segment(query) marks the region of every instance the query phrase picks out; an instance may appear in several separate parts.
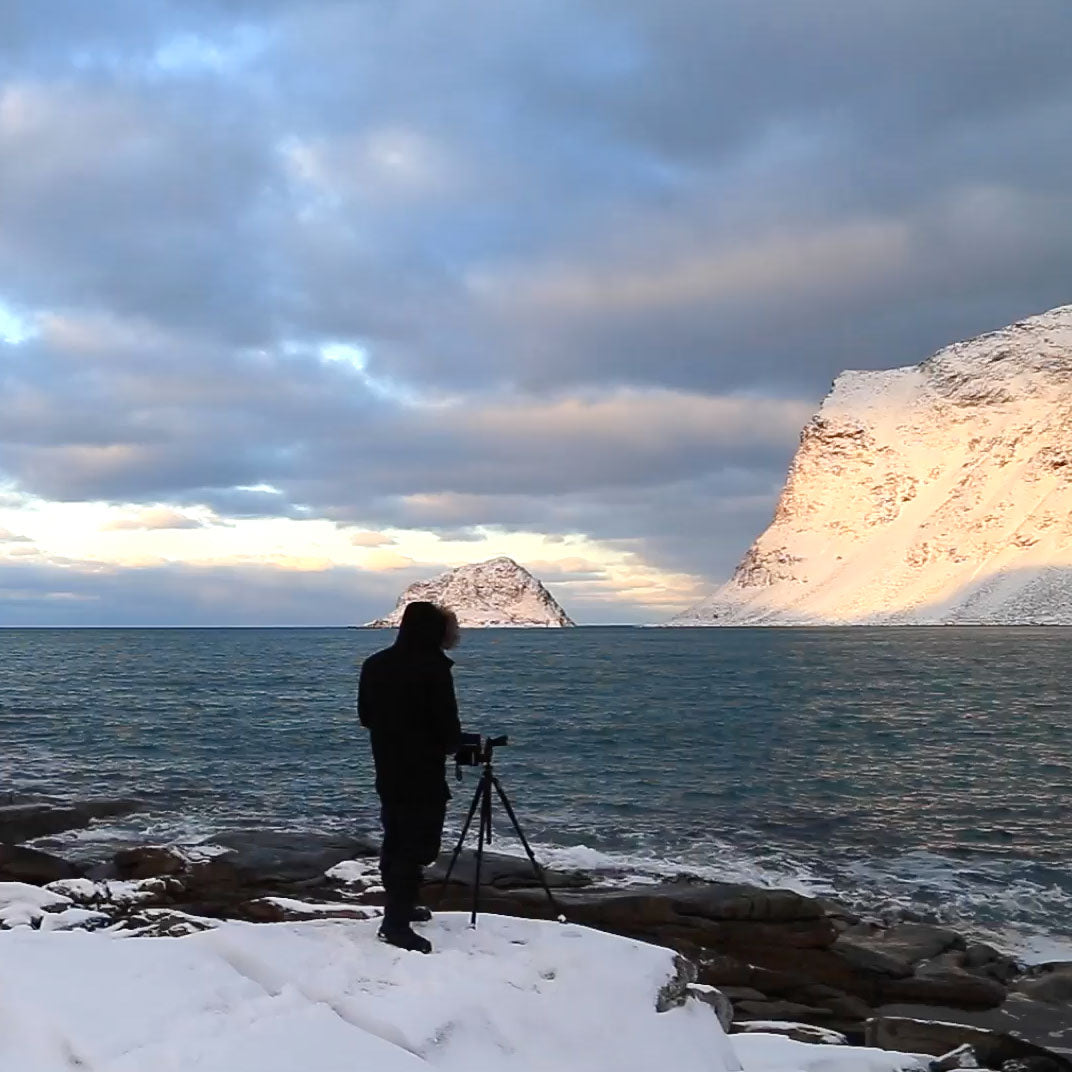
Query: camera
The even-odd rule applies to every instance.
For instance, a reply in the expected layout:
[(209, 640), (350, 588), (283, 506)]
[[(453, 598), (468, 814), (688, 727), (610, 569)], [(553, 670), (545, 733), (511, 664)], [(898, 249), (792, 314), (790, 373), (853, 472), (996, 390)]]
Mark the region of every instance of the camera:
[(466, 766), (478, 766), (491, 762), (494, 748), (509, 745), (508, 736), (486, 737), (476, 733), (462, 733), (460, 745), (455, 755), (455, 762), (457, 769)]

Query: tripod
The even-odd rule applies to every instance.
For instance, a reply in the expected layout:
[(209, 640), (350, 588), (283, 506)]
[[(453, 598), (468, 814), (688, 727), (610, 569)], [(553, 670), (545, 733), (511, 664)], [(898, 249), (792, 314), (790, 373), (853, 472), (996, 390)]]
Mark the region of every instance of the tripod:
[(497, 744), (506, 743), (506, 737), (487, 740), (482, 756), (483, 770), (465, 821), (440, 890), (440, 901), (444, 895), (474, 818), (479, 808), (478, 835), (470, 926), (475, 928), (480, 905), (480, 888), (484, 846), (492, 843), (492, 789), (494, 788), (508, 816), (546, 895), (555, 918), (565, 921), (543, 872), (520, 825), (510, 801), (494, 771), (494, 749)]

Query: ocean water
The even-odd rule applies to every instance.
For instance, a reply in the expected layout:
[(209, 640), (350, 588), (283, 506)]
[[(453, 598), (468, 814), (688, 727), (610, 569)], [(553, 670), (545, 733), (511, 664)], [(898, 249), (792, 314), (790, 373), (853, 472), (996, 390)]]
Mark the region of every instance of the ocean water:
[[(613, 877), (689, 872), (832, 894), (877, 913), (941, 919), (1031, 955), (1072, 954), (1072, 716), (1064, 687), (1072, 654), (1072, 628), (945, 628), (899, 629), (682, 629), (585, 628), (561, 631), (502, 630), (466, 633), (456, 657), (456, 684), (466, 729), (511, 735), (497, 767), (529, 836), (551, 863), (598, 867)], [(0, 791), (144, 796), (150, 811), (65, 838), (63, 848), (90, 856), (121, 840), (198, 840), (229, 827), (375, 831), (376, 811), (367, 741), (353, 711), (357, 668), (362, 658), (391, 640), (390, 632), (340, 629), (178, 630), (0, 630)], [(459, 824), (476, 782), (472, 771), (456, 786), (451, 821)]]

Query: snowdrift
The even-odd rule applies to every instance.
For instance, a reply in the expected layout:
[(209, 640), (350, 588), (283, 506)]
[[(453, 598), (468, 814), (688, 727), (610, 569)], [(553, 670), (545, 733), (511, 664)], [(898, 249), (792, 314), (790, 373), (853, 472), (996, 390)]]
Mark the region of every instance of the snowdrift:
[(489, 916), (471, 931), (464, 914), (444, 914), (426, 929), (437, 949), (431, 957), (398, 951), (375, 940), (376, 920), (268, 924), (223, 923), (215, 929), (183, 938), (124, 938), (105, 932), (46, 930), (23, 926), (0, 933), (0, 1069), (9, 1072), (404, 1072), (433, 1068), (453, 1072), (728, 1072), (790, 1069), (887, 1072), (926, 1067), (912, 1057), (847, 1047), (810, 1046), (764, 1035), (726, 1036), (710, 1006), (684, 995), (672, 952), (576, 926)]

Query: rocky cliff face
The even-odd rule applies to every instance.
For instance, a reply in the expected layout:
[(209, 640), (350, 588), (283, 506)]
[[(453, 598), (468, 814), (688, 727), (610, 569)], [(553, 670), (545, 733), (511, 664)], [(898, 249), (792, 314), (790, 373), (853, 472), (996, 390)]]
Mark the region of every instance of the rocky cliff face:
[(562, 627), (574, 624), (542, 584), (525, 569), (508, 557), (500, 557), (487, 561), (463, 566), (426, 581), (416, 582), (405, 590), (391, 614), (370, 623), (369, 627), (396, 627), (406, 606), (413, 601), (429, 601), (448, 607), (456, 613), (461, 627)]
[(972, 340), (947, 347), (919, 365), (884, 372), (844, 372), (803, 433), (771, 526), (753, 544), (727, 584), (673, 623), (707, 625), (1021, 623), (1072, 624), (1072, 306), (1065, 306)]

